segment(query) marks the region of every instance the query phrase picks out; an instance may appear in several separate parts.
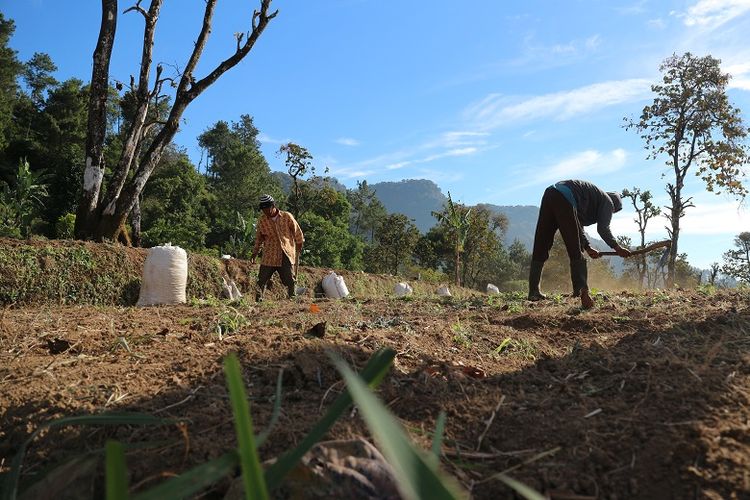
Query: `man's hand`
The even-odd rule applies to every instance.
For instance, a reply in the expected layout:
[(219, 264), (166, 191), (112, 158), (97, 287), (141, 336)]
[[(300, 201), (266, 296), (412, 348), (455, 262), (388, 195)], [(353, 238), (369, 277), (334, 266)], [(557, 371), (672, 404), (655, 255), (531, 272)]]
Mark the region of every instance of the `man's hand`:
[(586, 251), (589, 256), (593, 259), (597, 259), (601, 257), (601, 256), (600, 252), (590, 247), (585, 249), (587, 250)]
[(629, 257), (633, 254), (632, 253), (631, 251), (625, 248), (619, 246), (615, 248), (614, 249), (618, 256), (625, 258)]

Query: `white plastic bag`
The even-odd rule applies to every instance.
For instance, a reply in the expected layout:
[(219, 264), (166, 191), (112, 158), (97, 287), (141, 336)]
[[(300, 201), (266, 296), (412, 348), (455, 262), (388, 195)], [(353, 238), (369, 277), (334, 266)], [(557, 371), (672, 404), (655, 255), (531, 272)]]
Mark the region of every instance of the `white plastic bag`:
[(448, 286), (446, 285), (445, 285), (438, 288), (436, 293), (440, 296), (451, 296), (451, 293)]
[(349, 295), (349, 291), (344, 281), (344, 278), (332, 271), (322, 279), (322, 286), (326, 297), (336, 299), (343, 298)]
[(400, 282), (395, 285), (394, 292), (397, 297), (408, 296), (412, 294), (413, 290), (411, 286), (407, 283), (403, 282)]
[(486, 289), (486, 293), (489, 295), (494, 295), (499, 294), (499, 288), (493, 284), (489, 283), (488, 282)]
[(179, 247), (169, 244), (150, 248), (144, 265), (143, 276), (137, 306), (186, 303), (186, 289), (188, 268), (186, 251)]

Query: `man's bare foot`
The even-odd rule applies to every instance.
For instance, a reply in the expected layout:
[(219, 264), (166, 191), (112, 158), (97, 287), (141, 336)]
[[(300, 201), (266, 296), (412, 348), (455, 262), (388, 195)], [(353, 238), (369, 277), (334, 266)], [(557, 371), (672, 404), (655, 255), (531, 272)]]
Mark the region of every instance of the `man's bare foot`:
[(591, 297), (588, 290), (586, 289), (582, 289), (580, 294), (582, 307), (585, 309), (589, 309), (593, 307), (594, 305), (594, 301)]

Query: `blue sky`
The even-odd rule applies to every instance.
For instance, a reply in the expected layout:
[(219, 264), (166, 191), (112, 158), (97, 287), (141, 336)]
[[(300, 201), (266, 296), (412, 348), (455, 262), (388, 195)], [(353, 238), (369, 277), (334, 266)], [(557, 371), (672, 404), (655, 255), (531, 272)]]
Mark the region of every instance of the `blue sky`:
[[(283, 161), (274, 154), (282, 143), (293, 141), (309, 149), (320, 172), (324, 168), (350, 188), (359, 180), (375, 182), (417, 178), (431, 179), (456, 200), (469, 204), (537, 205), (545, 187), (556, 180), (575, 177), (589, 180), (608, 190), (636, 187), (651, 190), (660, 205), (667, 204), (663, 162), (647, 160), (638, 134), (622, 129), (623, 117), (637, 117), (653, 97), (649, 86), (659, 80), (659, 63), (674, 53), (709, 54), (722, 60), (722, 69), (732, 74), (730, 98), (750, 123), (750, 0), (690, 0), (684, 1), (614, 0), (529, 1), (525, 2), (421, 0), (390, 2), (374, 0), (276, 0), (272, 5), (280, 10), (248, 57), (199, 97), (188, 109), (176, 142), (185, 147), (197, 165), (201, 158), (195, 137), (218, 120), (237, 120), (243, 112), (252, 115), (260, 131), (263, 150), (273, 170), (283, 170)], [(56, 77), (90, 79), (91, 57), (99, 27), (100, 1), (62, 2), (55, 0), (0, 0), (0, 9), (17, 23), (12, 45), (25, 60), (38, 50), (49, 53), (60, 69)], [(739, 232), (750, 230), (750, 215), (733, 199), (706, 193), (698, 179), (691, 176), (685, 189), (696, 201), (684, 219), (680, 247), (695, 266), (706, 267), (721, 258)], [(200, 25), (202, 0), (166, 0), (157, 29), (154, 61), (183, 67)], [(233, 33), (248, 30), (252, 10), (259, 2), (251, 0), (220, 0), (209, 45), (197, 73), (204, 74), (234, 49)], [(121, 15), (110, 76), (126, 82), (137, 70), (143, 21), (138, 14)], [(614, 234), (637, 235), (633, 209), (627, 206), (613, 221)], [(665, 219), (652, 220), (649, 238), (665, 239)], [(135, 2), (121, 2), (121, 10)]]

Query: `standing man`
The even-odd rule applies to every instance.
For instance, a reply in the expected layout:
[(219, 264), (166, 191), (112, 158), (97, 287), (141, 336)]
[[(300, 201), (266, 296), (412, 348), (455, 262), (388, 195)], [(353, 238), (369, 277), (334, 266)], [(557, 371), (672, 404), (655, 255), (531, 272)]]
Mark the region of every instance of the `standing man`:
[(540, 285), (542, 270), (553, 244), (555, 233), (559, 229), (565, 244), (570, 261), (570, 270), (574, 296), (580, 296), (582, 305), (586, 309), (593, 307), (594, 303), (590, 296), (587, 281), (587, 262), (584, 257), (583, 250), (594, 260), (601, 256), (598, 251), (592, 248), (582, 227), (597, 224), (597, 232), (606, 243), (616, 251), (618, 256), (629, 257), (632, 253), (618, 244), (610, 230), (612, 215), (622, 209), (622, 204), (619, 194), (612, 192), (605, 192), (593, 184), (582, 180), (564, 180), (556, 183), (546, 189), (542, 199), (535, 235), (529, 279), (529, 291), (528, 300), (536, 301), (546, 298), (540, 291)]
[(295, 285), (298, 259), (301, 254), (304, 238), (301, 228), (291, 213), (279, 210), (275, 204), (275, 200), (269, 195), (265, 194), (260, 197), (259, 208), (263, 213), (258, 222), (254, 248), (250, 258), (252, 266), (262, 247), (263, 251), (258, 277), (256, 296), (256, 301), (262, 300), (263, 293), (274, 272), (278, 272), (281, 281), (287, 288), (289, 298), (293, 298), (295, 294)]

